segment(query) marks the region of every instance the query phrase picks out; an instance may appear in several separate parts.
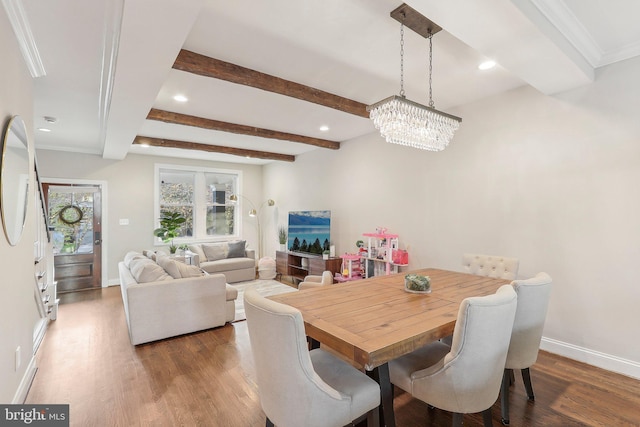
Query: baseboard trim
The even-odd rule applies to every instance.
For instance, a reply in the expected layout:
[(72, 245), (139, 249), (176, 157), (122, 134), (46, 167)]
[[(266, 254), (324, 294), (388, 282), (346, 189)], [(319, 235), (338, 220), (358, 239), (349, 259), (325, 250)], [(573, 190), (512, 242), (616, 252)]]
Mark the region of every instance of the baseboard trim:
[(33, 355), (17, 390), (12, 401), (12, 404), (23, 404), (26, 399), (29, 390), (33, 380), (37, 371), (36, 359)]
[(551, 353), (557, 354), (578, 361), (627, 376), (640, 380), (640, 363), (630, 360), (621, 358), (608, 354), (589, 349), (564, 342), (549, 338), (543, 337), (540, 348)]

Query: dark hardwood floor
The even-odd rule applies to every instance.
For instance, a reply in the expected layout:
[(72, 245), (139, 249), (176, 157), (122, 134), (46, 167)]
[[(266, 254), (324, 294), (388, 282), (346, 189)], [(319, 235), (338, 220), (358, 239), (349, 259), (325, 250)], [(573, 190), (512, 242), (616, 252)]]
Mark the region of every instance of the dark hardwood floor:
[[(65, 296), (56, 321), (52, 322), (37, 355), (38, 371), (25, 403), (70, 403), (70, 422), (72, 426), (190, 426), (252, 427), (264, 426), (265, 418), (260, 407), (250, 346), (245, 320), (210, 330), (134, 347), (129, 343), (119, 287)], [(536, 393), (536, 402), (527, 402), (519, 374), (510, 395), (511, 426), (640, 426), (640, 381), (619, 375), (541, 351), (537, 364), (531, 369), (533, 386)], [(435, 409), (430, 411), (426, 404), (412, 398), (407, 393), (398, 392), (394, 403), (398, 427), (431, 426), (450, 426), (451, 414)], [(465, 426), (482, 426), (481, 415), (464, 416)], [(494, 426), (500, 426), (500, 408), (497, 402), (493, 408)]]

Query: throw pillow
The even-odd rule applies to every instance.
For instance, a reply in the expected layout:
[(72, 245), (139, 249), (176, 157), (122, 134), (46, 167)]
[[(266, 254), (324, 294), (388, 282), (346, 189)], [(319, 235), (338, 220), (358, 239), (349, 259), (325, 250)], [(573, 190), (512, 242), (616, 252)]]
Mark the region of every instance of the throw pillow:
[(175, 279), (178, 279), (182, 277), (178, 266), (180, 263), (170, 258), (171, 257), (159, 257), (157, 260), (158, 265), (163, 268), (165, 272)]
[(198, 267), (194, 265), (188, 265), (184, 263), (180, 262), (176, 262), (179, 271), (182, 279), (183, 278), (200, 277), (206, 274)]
[(130, 269), (130, 264), (133, 259), (140, 258), (145, 258), (145, 256), (141, 253), (133, 251), (129, 251), (124, 257), (123, 261), (126, 267)]
[(246, 257), (245, 252), (246, 242), (245, 240), (241, 240), (239, 241), (233, 242), (229, 242), (228, 247), (229, 245), (229, 251), (227, 257), (228, 258), (235, 258)]
[(170, 280), (173, 278), (166, 273), (164, 269), (154, 262), (146, 257), (138, 258), (131, 261), (130, 268), (131, 273), (138, 283), (144, 283), (163, 280)]
[(207, 260), (206, 255), (205, 255), (201, 245), (199, 244), (193, 244), (188, 246), (188, 249), (192, 252), (198, 255), (199, 261), (199, 262), (203, 262)]
[(226, 258), (226, 253), (227, 245), (222, 243), (215, 244), (202, 244), (202, 248), (206, 257), (207, 261), (214, 261)]

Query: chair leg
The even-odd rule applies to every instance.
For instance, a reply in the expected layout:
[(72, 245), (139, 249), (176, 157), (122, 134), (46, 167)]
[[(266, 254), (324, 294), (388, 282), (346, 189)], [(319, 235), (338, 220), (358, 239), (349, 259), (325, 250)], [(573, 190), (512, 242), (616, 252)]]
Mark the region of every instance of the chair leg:
[(377, 407), (367, 413), (367, 427), (378, 427), (380, 426), (379, 415), (379, 408)]
[(501, 420), (503, 425), (509, 425), (510, 422), (509, 417), (509, 394), (510, 376), (509, 369), (505, 369), (503, 375), (502, 383), (501, 388)]
[(272, 421), (267, 417), (266, 420), (266, 427), (275, 427)]
[(528, 397), (529, 401), (533, 401), (536, 399), (535, 398), (531, 382), (529, 367), (521, 370), (523, 380)]
[(461, 413), (453, 413), (452, 426), (453, 427), (462, 427), (463, 421), (463, 414)]
[(482, 412), (484, 427), (491, 427), (493, 426), (492, 421), (492, 416), (491, 407), (490, 407)]
[(510, 386), (515, 384), (515, 376), (514, 371), (513, 369), (509, 369), (510, 382)]

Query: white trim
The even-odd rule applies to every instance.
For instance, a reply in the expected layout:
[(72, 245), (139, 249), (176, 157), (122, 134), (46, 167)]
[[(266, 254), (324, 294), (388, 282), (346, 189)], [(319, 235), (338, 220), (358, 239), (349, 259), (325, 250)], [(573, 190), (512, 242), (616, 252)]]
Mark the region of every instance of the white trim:
[[(159, 225), (160, 209), (159, 211), (160, 197), (160, 191), (159, 178), (161, 169), (165, 169), (198, 173), (216, 173), (232, 175), (236, 175), (237, 181), (237, 185), (236, 192), (240, 193), (242, 186), (243, 171), (238, 169), (228, 169), (216, 167), (212, 168), (211, 167), (197, 166), (156, 163), (154, 165), (154, 229)], [(234, 228), (234, 235), (228, 236), (211, 236), (197, 235), (197, 231), (196, 224), (198, 221), (197, 217), (194, 222), (194, 236), (187, 238), (182, 237), (175, 239), (175, 243), (178, 244), (187, 242), (191, 243), (234, 240), (242, 237), (242, 226), (243, 220), (241, 203), (239, 200), (237, 207), (236, 224)], [(154, 238), (154, 246), (167, 246), (162, 242), (158, 238)], [(194, 204), (195, 215), (198, 215), (198, 205)]]
[(112, 98), (119, 47), (120, 36), (121, 32), (124, 6), (124, 0), (106, 2), (103, 29), (103, 43), (102, 62), (99, 97), (99, 110), (100, 142), (104, 145), (106, 138), (107, 126)]
[(108, 240), (104, 237), (109, 235), (108, 233), (108, 185), (107, 181), (97, 180), (66, 179), (62, 178), (41, 177), (41, 182), (46, 183), (73, 184), (79, 185), (82, 184), (96, 185), (101, 187), (101, 215), (102, 223), (101, 264), (101, 283), (103, 288), (108, 287), (108, 274), (107, 267)]
[(607, 370), (625, 375), (633, 378), (640, 379), (640, 363), (586, 348), (549, 338), (543, 337), (540, 348), (543, 350)]
[(33, 380), (37, 371), (36, 360), (35, 355), (31, 357), (29, 364), (26, 369), (21, 381), (12, 400), (11, 404), (23, 404), (26, 399), (29, 390)]
[(30, 25), (21, 0), (1, 0), (17, 40), (25, 62), (30, 73), (33, 78), (42, 77), (46, 74)]
[[(33, 353), (36, 353), (45, 335), (48, 328), (49, 319), (48, 314), (45, 313), (45, 317), (40, 318), (36, 323), (37, 323), (34, 329), (33, 346)], [(45, 310), (48, 309), (48, 306), (45, 306)]]

